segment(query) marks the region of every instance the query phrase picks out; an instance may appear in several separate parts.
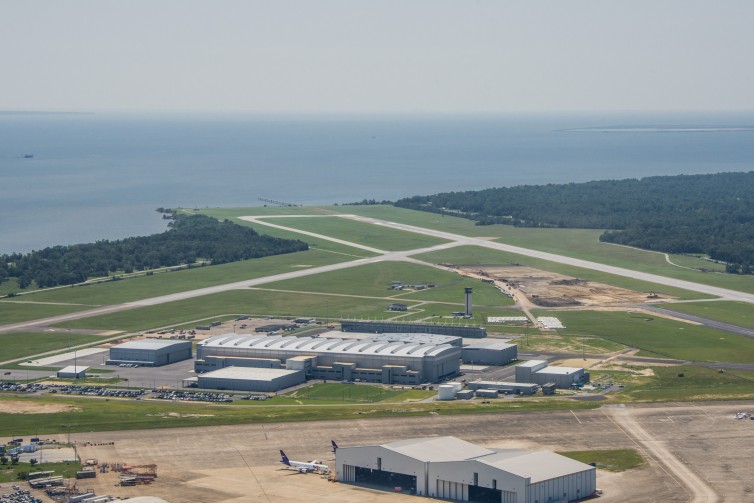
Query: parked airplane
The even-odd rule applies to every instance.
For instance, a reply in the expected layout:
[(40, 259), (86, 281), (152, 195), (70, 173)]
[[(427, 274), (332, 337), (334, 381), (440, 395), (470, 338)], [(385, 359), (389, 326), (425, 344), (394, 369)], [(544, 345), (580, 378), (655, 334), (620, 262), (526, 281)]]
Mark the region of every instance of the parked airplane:
[(280, 449), (281, 460), (280, 462), (288, 467), (287, 469), (296, 470), (302, 473), (316, 472), (325, 474), (330, 472), (330, 468), (326, 465), (316, 460), (306, 462), (290, 460), (284, 452)]
[(332, 449), (333, 454), (336, 454), (337, 452), (338, 446), (334, 440), (332, 440), (331, 439)]

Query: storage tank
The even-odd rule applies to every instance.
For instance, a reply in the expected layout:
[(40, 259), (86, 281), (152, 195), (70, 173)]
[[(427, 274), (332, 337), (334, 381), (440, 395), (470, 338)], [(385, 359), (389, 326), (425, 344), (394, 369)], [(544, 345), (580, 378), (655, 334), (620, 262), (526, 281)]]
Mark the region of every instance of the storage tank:
[(438, 392), (438, 400), (453, 400), (455, 397), (456, 390), (455, 386), (448, 384), (443, 384), (438, 387), (439, 394)]
[(456, 392), (462, 391), (464, 386), (464, 384), (460, 382), (449, 382), (448, 384), (453, 386)]

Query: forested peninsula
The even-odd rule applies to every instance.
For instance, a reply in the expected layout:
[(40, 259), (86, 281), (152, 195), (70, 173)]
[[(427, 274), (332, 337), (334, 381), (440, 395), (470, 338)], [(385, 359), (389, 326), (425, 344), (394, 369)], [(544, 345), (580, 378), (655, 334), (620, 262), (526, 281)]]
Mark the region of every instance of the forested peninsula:
[(137, 271), (195, 263), (200, 260), (218, 264), (306, 250), (309, 246), (302, 241), (277, 238), (259, 234), (251, 228), (239, 225), (227, 220), (221, 221), (202, 215), (186, 215), (174, 214), (166, 232), (147, 236), (111, 241), (105, 240), (94, 243), (51, 247), (25, 254), (14, 253), (0, 255), (0, 282), (16, 277), (19, 287), (23, 289), (34, 283), (39, 288), (80, 283), (94, 277), (106, 277), (120, 272), (128, 274)]
[(698, 175), (661, 176), (638, 179), (612, 180), (564, 184), (530, 185), (410, 197), (394, 202), (395, 206), (465, 217), (476, 221), (477, 225), (504, 224), (525, 227), (584, 228), (605, 229), (600, 241), (633, 246), (650, 250), (672, 253), (704, 254), (715, 260), (726, 262), (728, 273), (754, 273), (754, 172)]

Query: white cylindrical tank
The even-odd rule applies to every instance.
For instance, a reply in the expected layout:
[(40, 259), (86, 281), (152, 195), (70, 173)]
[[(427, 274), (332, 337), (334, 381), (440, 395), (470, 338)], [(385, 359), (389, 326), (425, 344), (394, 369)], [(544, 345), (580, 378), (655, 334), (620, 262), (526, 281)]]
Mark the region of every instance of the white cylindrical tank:
[(448, 384), (453, 386), (456, 392), (463, 390), (464, 385), (460, 382), (450, 382), (446, 384)]
[(439, 394), (438, 392), (438, 400), (452, 400), (455, 398), (456, 390), (454, 386), (449, 384), (443, 384), (438, 387)]

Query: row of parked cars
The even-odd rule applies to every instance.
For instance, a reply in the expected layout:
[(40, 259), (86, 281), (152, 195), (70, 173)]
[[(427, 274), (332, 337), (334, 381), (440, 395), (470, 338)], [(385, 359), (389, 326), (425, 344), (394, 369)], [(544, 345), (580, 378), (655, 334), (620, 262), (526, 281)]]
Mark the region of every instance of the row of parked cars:
[(28, 393), (46, 390), (48, 386), (34, 383), (26, 384), (22, 384), (11, 382), (2, 382), (0, 385), (0, 391), (20, 392), (24, 392)]
[(50, 393), (58, 393), (74, 395), (96, 396), (109, 397), (134, 398), (139, 397), (147, 393), (145, 389), (114, 389), (95, 386), (61, 385), (49, 385)]
[(220, 393), (200, 392), (174, 391), (168, 391), (170, 392), (157, 393), (153, 394), (153, 398), (157, 399), (170, 400), (195, 401), (226, 403), (232, 402), (232, 396), (227, 394)]
[(3, 493), (0, 497), (0, 503), (42, 503), (42, 500), (31, 495), (29, 490), (21, 490), (18, 486), (14, 486), (14, 492), (10, 493)]

